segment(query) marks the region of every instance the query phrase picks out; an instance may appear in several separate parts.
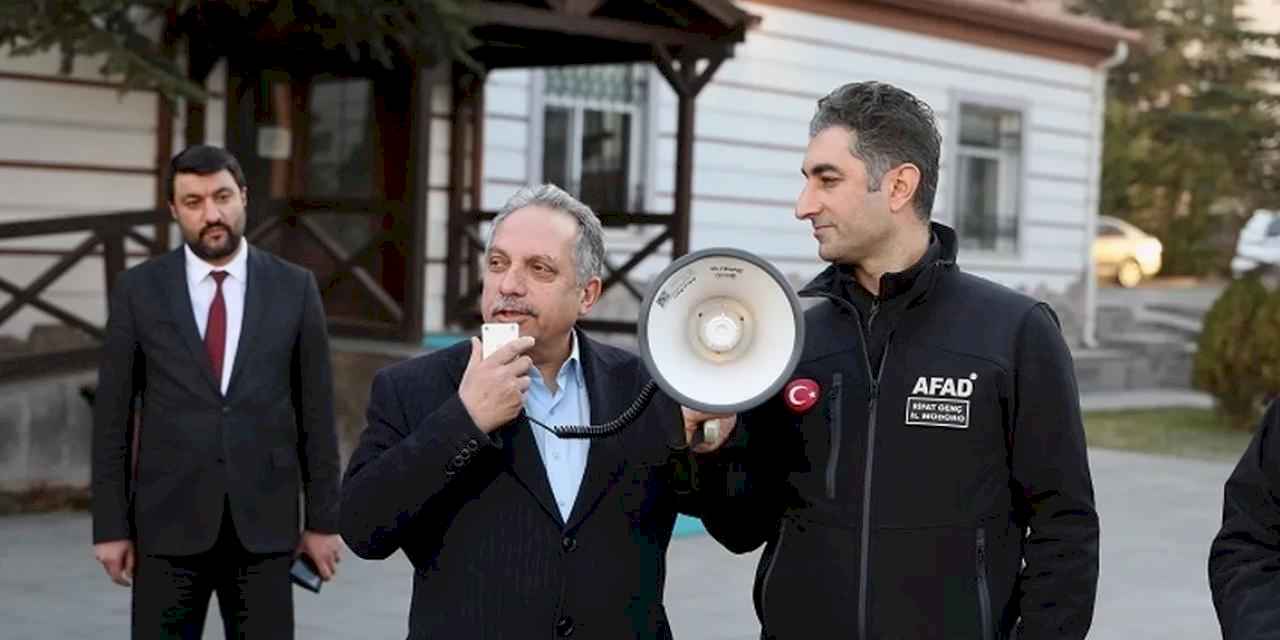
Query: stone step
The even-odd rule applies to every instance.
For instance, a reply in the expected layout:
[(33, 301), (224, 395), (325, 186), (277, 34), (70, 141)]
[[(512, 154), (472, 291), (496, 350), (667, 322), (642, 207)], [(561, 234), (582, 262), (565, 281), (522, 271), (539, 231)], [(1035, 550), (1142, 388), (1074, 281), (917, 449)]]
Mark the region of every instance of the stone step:
[(1156, 342), (1132, 342), (1123, 346), (1110, 345), (1091, 349), (1077, 349), (1073, 354), (1078, 386), (1081, 392), (1119, 391), (1131, 389), (1165, 388), (1170, 389), (1189, 389), (1195, 349), (1193, 344), (1183, 343)]

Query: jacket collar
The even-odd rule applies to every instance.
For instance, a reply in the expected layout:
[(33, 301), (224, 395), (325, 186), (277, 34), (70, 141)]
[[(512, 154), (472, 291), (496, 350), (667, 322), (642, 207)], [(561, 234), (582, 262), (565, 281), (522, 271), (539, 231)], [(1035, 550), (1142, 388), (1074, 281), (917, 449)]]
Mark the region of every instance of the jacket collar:
[[(895, 288), (894, 296), (905, 295), (910, 297), (909, 305), (920, 302), (927, 296), (939, 274), (954, 267), (958, 248), (956, 233), (949, 227), (933, 221), (930, 226), (931, 236), (930, 247), (919, 263), (899, 274), (887, 274), (886, 276)], [(822, 297), (843, 300), (849, 299), (847, 282), (852, 276), (847, 265), (831, 264), (798, 292), (801, 297)]]

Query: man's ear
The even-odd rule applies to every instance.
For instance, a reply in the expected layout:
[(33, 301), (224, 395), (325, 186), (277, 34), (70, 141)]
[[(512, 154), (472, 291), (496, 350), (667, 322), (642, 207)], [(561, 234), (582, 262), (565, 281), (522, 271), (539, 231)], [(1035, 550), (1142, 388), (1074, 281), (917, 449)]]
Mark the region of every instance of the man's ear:
[(582, 293), (580, 299), (580, 306), (579, 315), (582, 316), (587, 314), (598, 301), (601, 295), (603, 283), (600, 277), (592, 277), (582, 289)]
[(921, 173), (918, 167), (911, 163), (903, 163), (889, 172), (884, 179), (887, 184), (881, 186), (887, 190), (889, 209), (895, 213), (911, 206), (920, 183)]

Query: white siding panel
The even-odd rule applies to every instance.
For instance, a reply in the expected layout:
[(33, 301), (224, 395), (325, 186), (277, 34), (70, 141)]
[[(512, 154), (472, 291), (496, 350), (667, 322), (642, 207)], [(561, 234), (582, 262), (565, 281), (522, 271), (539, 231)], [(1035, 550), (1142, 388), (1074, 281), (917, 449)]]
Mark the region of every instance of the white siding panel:
[[(772, 202), (793, 202), (799, 191), (800, 183), (794, 176), (781, 176), (757, 175), (745, 176), (738, 172), (732, 171), (700, 168), (694, 172), (693, 191), (695, 196), (705, 196), (739, 198)], [(657, 177), (657, 188), (660, 193), (672, 193), (674, 186), (674, 172), (661, 172)]]
[(109, 128), (70, 127), (58, 124), (0, 120), (0, 159), (24, 162), (94, 164), (113, 168), (148, 169), (155, 166), (155, 134)]
[[(788, 118), (778, 114), (764, 114), (752, 116), (699, 110), (695, 122), (695, 135), (712, 138), (731, 139), (757, 142), (765, 144), (785, 146), (806, 145), (808, 140), (808, 119), (811, 114)], [(659, 111), (660, 135), (675, 135), (675, 107), (662, 107)]]
[(529, 94), (527, 88), (502, 85), (488, 85), (485, 91), (485, 111), (487, 115), (500, 114), (527, 118), (529, 110)]
[(430, 136), (429, 183), (431, 187), (447, 186), (449, 181), (449, 170), (450, 160), (449, 155), (451, 126), (448, 120), (437, 118), (432, 118)]
[(485, 121), (485, 129), (484, 133), (486, 154), (490, 149), (495, 149), (523, 153), (528, 149), (529, 137), (529, 126), (526, 121), (488, 117)]
[(1078, 225), (1083, 228), (1090, 214), (1083, 204), (1078, 203), (1074, 204), (1065, 202), (1049, 200), (1038, 200), (1029, 203), (1023, 217), (1024, 224), (1033, 225), (1040, 223), (1047, 223), (1051, 225)]
[[(1061, 178), (1082, 181), (1088, 180), (1091, 174), (1089, 167), (1089, 157), (1082, 155), (1067, 153), (1038, 150), (1024, 157), (1026, 162), (1026, 171), (1030, 174), (1050, 175)], [(1033, 148), (1039, 147), (1033, 144)]]
[(523, 152), (516, 152), (494, 148), (487, 148), (483, 156), (483, 174), (486, 182), (494, 180), (526, 182), (527, 158)]
[(496, 86), (517, 87), (527, 87), (531, 84), (532, 76), (532, 71), (528, 69), (500, 69), (487, 74), (486, 83), (487, 81), (486, 90), (490, 87)]
[(861, 49), (895, 52), (902, 56), (948, 62), (961, 61), (968, 66), (993, 70), (1017, 69), (1026, 76), (1051, 78), (1060, 83), (1086, 87), (1092, 82), (1092, 71), (1084, 66), (1012, 52), (1003, 51), (957, 41), (890, 29), (874, 25), (849, 22), (814, 14), (747, 2), (744, 9), (763, 18), (761, 26), (750, 34), (744, 48), (760, 46), (769, 49), (762, 41), (758, 46), (756, 37), (777, 34), (801, 34), (816, 41), (855, 45)]
[(1082, 208), (1087, 204), (1088, 186), (1080, 182), (1069, 182), (1033, 177), (1026, 179), (1028, 191), (1026, 203), (1030, 204), (1048, 202), (1059, 202), (1078, 206)]
[(137, 209), (151, 206), (154, 202), (155, 177), (147, 175), (132, 175), (16, 169), (0, 169), (0, 192), (6, 205), (0, 213), (0, 220), (28, 219), (36, 216), (22, 213), (24, 206), (29, 205), (45, 214), (39, 217), (49, 217), (49, 212), (58, 212), (63, 215)]
[[(748, 175), (769, 175), (775, 177), (791, 177), (799, 189), (802, 179), (800, 172), (804, 154), (803, 150), (785, 150), (763, 147), (751, 147), (754, 141), (744, 140), (742, 144), (727, 144), (720, 142), (710, 142), (696, 141), (694, 147), (695, 173), (707, 170), (728, 170), (742, 172), (744, 180), (749, 179)], [(662, 138), (657, 146), (659, 167), (670, 168), (669, 174), (674, 172), (676, 144), (674, 138)]]
[(157, 105), (155, 95), (147, 92), (130, 92), (122, 96), (116, 91), (99, 88), (5, 79), (0, 79), (0, 117), (0, 121), (20, 120), (35, 120), (50, 125), (63, 125), (80, 128), (108, 128), (137, 132), (150, 132), (154, 130)]
[(487, 211), (496, 211), (522, 186), (502, 183), (487, 183), (482, 194), (482, 208)]

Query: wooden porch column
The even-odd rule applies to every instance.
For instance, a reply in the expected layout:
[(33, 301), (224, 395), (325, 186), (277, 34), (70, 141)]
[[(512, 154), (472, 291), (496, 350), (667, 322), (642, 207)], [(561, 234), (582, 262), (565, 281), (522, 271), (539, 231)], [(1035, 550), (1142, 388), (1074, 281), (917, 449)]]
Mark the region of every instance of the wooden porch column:
[(708, 63), (701, 72), (697, 71), (697, 62), (702, 57), (691, 53), (683, 53), (675, 58), (665, 45), (654, 45), (655, 65), (671, 85), (678, 97), (678, 117), (674, 199), (672, 231), (673, 258), (685, 255), (689, 250), (691, 214), (693, 155), (696, 97), (725, 59), (724, 53), (706, 59)]
[(478, 187), (473, 184), (479, 180), (476, 159), (468, 160), (468, 154), (479, 154), (481, 150), (477, 148), (475, 128), (484, 80), (483, 76), (470, 69), (455, 65), (452, 76), (449, 159), (449, 197), (445, 295), (446, 313), (446, 324), (459, 324), (473, 311), (462, 307), (461, 299), (476, 276), (467, 235), (468, 228), (475, 222), (474, 211), (479, 208)]

